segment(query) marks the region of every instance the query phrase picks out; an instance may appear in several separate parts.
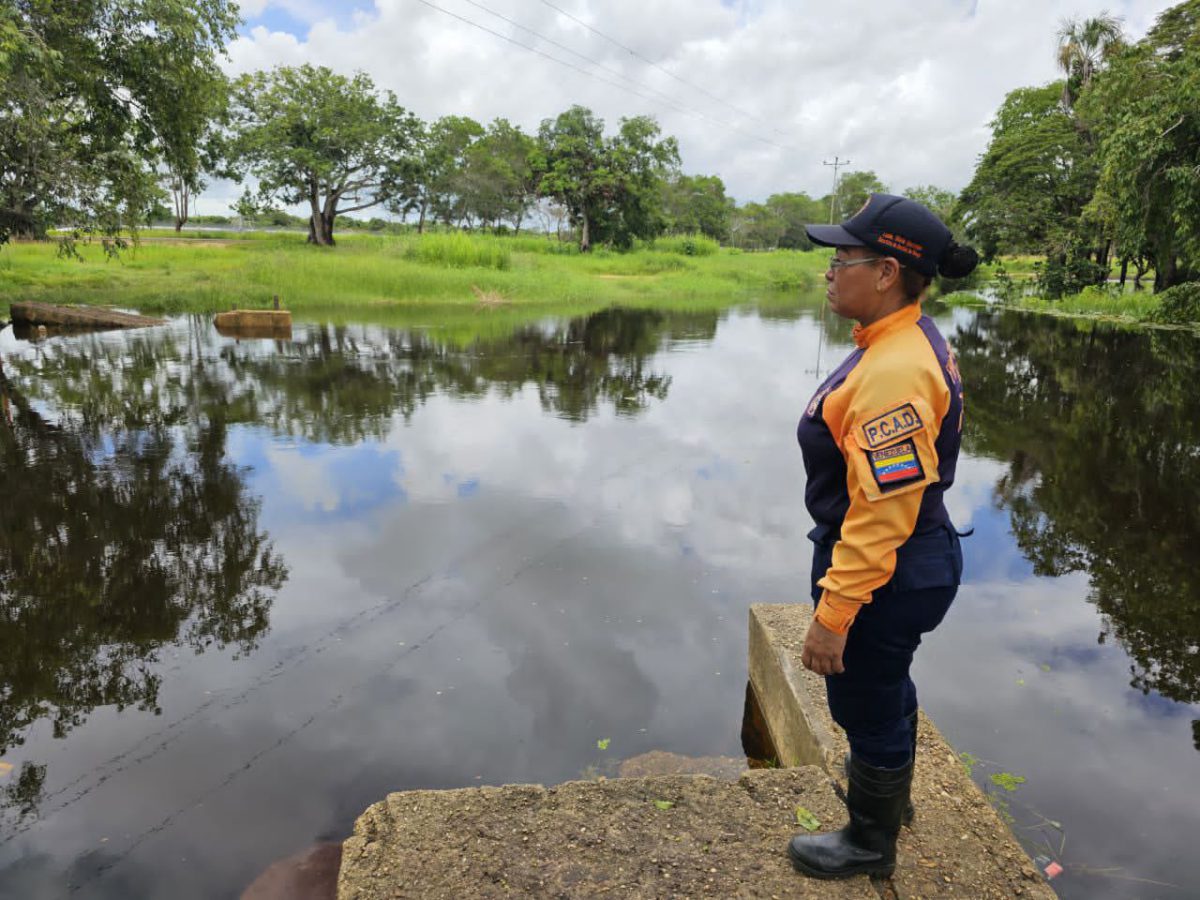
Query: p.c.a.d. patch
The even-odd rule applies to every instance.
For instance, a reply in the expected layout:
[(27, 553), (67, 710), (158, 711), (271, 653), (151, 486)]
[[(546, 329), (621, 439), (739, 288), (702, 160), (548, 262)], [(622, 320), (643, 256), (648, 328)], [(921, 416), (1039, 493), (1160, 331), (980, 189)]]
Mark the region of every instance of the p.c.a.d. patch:
[(873, 476), (881, 492), (886, 493), (916, 481), (923, 481), (926, 475), (913, 440), (906, 440), (898, 444), (878, 450), (866, 451)]
[(921, 430), (925, 426), (913, 403), (904, 403), (864, 423), (861, 430), (868, 449), (878, 447), (904, 436)]

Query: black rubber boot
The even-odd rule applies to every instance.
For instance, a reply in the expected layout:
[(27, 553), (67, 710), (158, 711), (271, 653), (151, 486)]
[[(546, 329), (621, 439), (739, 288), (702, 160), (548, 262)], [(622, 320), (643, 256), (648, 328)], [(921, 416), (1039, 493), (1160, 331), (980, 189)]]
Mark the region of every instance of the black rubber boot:
[(789, 843), (789, 854), (797, 871), (821, 879), (843, 878), (857, 875), (890, 876), (895, 869), (896, 846), (904, 805), (910, 789), (913, 768), (911, 762), (901, 769), (880, 769), (869, 766), (852, 757), (849, 764), (849, 787), (847, 799), (850, 822), (839, 831), (821, 834), (797, 834)]
[[(915, 710), (908, 718), (910, 725), (912, 749), (912, 759), (915, 765), (917, 742), (918, 715)], [(915, 816), (915, 809), (911, 799), (911, 788), (909, 795), (906, 799), (901, 821), (904, 826), (911, 826)], [(847, 753), (844, 758), (844, 772), (848, 778), (851, 753)]]

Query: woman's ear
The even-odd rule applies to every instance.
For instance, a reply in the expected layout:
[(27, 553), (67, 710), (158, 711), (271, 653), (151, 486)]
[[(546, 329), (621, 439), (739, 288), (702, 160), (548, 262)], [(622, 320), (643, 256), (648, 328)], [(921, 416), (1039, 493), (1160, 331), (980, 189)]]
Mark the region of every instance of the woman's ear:
[(892, 257), (884, 257), (881, 261), (879, 268), (876, 287), (878, 292), (882, 293), (888, 291), (897, 281), (900, 275), (900, 265), (898, 261)]

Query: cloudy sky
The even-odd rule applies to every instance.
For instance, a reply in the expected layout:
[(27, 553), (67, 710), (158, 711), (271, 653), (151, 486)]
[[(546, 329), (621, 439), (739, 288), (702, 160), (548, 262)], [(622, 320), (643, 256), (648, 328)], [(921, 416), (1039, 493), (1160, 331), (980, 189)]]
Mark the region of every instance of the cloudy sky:
[[(849, 159), (851, 169), (873, 169), (893, 191), (929, 182), (958, 191), (966, 184), (990, 134), (986, 124), (1008, 90), (1055, 79), (1055, 34), (1062, 19), (1108, 10), (1123, 17), (1127, 33), (1140, 38), (1171, 0), (922, 0), (905, 4), (849, 0), (821, 4), (798, 0), (242, 0), (245, 24), (229, 51), (228, 69), (236, 73), (277, 65), (320, 64), (348, 73), (361, 68), (425, 120), (456, 113), (486, 121), (502, 116), (533, 132), (541, 120), (579, 102), (613, 124), (621, 117), (650, 113), (679, 141), (685, 172), (719, 174), (738, 201), (761, 200), (773, 192), (804, 191), (818, 196), (830, 190), (833, 158)], [(217, 214), (238, 191), (232, 185), (214, 185), (197, 211)]]

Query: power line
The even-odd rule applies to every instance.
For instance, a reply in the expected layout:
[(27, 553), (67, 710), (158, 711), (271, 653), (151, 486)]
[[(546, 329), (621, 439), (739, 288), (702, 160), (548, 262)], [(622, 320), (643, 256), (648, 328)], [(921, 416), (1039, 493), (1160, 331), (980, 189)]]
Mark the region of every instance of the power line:
[(534, 30), (474, 0), (463, 0), (468, 4), (496, 17), (521, 30), (601, 69), (631, 83), (639, 89), (657, 95), (680, 109), (740, 133), (755, 140), (783, 149), (787, 149), (776, 143), (713, 117), (669, 95), (633, 78)]
[[(522, 43), (497, 31), (480, 24), (437, 5), (427, 0), (417, 0), (422, 4), (471, 26), (566, 67), (652, 102), (662, 102), (626, 85), (615, 82), (566, 61), (559, 59), (536, 48)], [(683, 112), (688, 112), (681, 107), (675, 106), (676, 111)]]
[[(757, 115), (747, 112), (703, 87), (684, 79), (607, 34), (597, 29), (547, 0), (539, 0), (546, 6), (582, 26), (593, 33), (682, 84), (700, 92), (719, 103), (745, 117), (757, 120), (766, 124), (771, 124)], [(772, 126), (776, 133), (785, 134), (779, 129)]]
[(670, 96), (656, 89), (630, 78), (623, 73), (577, 51), (559, 42), (521, 24), (512, 19), (473, 0), (462, 1), (508, 23), (518, 29), (525, 32), (599, 68), (629, 82), (639, 88), (657, 95), (671, 103), (683, 106), (681, 102)]
[[(565, 60), (560, 59), (534, 47), (523, 43), (477, 22), (446, 9), (427, 0), (417, 0), (428, 7), (542, 57), (614, 87), (624, 90), (650, 102), (665, 105), (677, 112), (714, 123), (737, 132), (756, 141), (784, 150), (792, 149), (748, 132), (736, 126), (684, 105), (669, 96), (656, 91), (665, 100), (650, 96), (637, 89), (601, 76)], [(471, 0), (465, 0), (473, 5), (557, 46), (561, 45)], [(564, 47), (569, 52), (595, 65), (602, 65), (589, 58)], [(647, 90), (655, 90), (639, 84), (618, 73), (619, 76)]]

